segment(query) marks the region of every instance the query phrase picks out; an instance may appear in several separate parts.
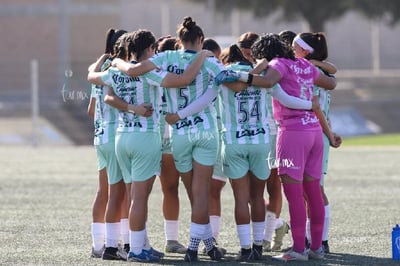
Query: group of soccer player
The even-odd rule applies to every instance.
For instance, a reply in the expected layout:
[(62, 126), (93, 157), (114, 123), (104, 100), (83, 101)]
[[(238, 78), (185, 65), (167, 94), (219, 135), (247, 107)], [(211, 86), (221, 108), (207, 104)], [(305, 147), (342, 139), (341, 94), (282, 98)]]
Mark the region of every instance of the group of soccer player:
[[(189, 17), (185, 17), (178, 27), (176, 37), (166, 36), (157, 40), (151, 31), (142, 29), (131, 32), (111, 29), (107, 33), (105, 53), (89, 67), (88, 81), (93, 84), (88, 112), (94, 119), (95, 131), (94, 142), (98, 160), (99, 184), (93, 207), (92, 238), (92, 256), (110, 260), (124, 260), (140, 262), (160, 262), (165, 254), (153, 248), (148, 237), (148, 200), (155, 178), (159, 176), (163, 193), (163, 211), (166, 242), (164, 252), (169, 253), (182, 253), (186, 262), (198, 261), (199, 244), (204, 243), (203, 252), (213, 260), (222, 260), (227, 250), (217, 244), (221, 221), (221, 191), (228, 179), (232, 188), (235, 202), (234, 213), (240, 247), (236, 261), (256, 261), (264, 259), (263, 252), (282, 251), (282, 239), (289, 229), (289, 225), (280, 218), (282, 206), (282, 187), (288, 203), (293, 246), (273, 259), (288, 261), (293, 260), (323, 259), (328, 252), (329, 204), (323, 189), (323, 177), (327, 167), (329, 146), (338, 147), (341, 143), (340, 136), (332, 132), (328, 123), (329, 93), (336, 85), (334, 65), (326, 61), (328, 54), (325, 36), (321, 33), (295, 33), (288, 31), (260, 36), (252, 31), (242, 34), (236, 43), (222, 50), (213, 39), (206, 39), (202, 29)], [(187, 247), (178, 242), (179, 229), (179, 181), (184, 184), (191, 206), (190, 238)], [(270, 198), (264, 200), (265, 187)]]

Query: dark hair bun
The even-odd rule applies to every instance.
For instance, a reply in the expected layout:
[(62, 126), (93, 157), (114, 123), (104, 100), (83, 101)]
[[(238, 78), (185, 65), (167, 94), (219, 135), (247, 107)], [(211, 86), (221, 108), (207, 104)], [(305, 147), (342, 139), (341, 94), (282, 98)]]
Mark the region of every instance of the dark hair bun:
[(193, 21), (191, 17), (185, 17), (183, 22), (182, 25), (189, 30), (192, 29), (195, 25), (196, 27), (196, 22)]

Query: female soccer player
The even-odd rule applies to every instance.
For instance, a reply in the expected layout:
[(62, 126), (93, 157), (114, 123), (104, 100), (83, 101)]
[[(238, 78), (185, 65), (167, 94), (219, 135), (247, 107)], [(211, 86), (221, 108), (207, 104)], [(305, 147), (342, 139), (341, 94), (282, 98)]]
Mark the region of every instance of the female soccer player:
[[(90, 72), (88, 76), (89, 81), (101, 85), (108, 85), (114, 89), (109, 91), (110, 96), (116, 95), (127, 103), (121, 108), (116, 140), (116, 153), (126, 183), (131, 183), (131, 195), (132, 201), (129, 215), (130, 227), (130, 251), (127, 260), (143, 262), (159, 261), (163, 254), (155, 251), (148, 242), (146, 227), (148, 198), (156, 175), (160, 173), (161, 157), (161, 139), (159, 131), (159, 108), (161, 104), (161, 87), (168, 87), (185, 86), (191, 82), (200, 69), (204, 60), (210, 53), (202, 52), (193, 62), (184, 74), (178, 75), (156, 70), (145, 74), (139, 77), (130, 77), (112, 67), (105, 72)], [(144, 30), (139, 30), (130, 34), (126, 38), (121, 40), (120, 47), (126, 47), (128, 58), (132, 58), (134, 63), (143, 61), (155, 54), (155, 38), (151, 32)], [(113, 100), (109, 100), (108, 103), (113, 104)], [(143, 117), (150, 113), (151, 117)], [(102, 63), (99, 59), (97, 66)], [(143, 143), (150, 143), (144, 146)]]
[[(319, 184), (322, 173), (322, 165), (323, 147), (322, 132), (319, 120), (326, 126), (327, 122), (320, 110), (316, 112), (288, 109), (273, 98), (274, 116), (279, 124), (279, 128), (277, 140), (277, 158), (279, 162), (278, 173), (282, 181), (285, 195), (288, 201), (293, 242), (293, 248), (281, 256), (274, 257), (275, 259), (287, 261), (292, 260), (308, 260), (308, 258), (321, 258), (323, 252), (321, 244), (324, 214), (324, 207)], [(332, 90), (336, 85), (336, 79), (323, 75), (310, 63), (304, 59), (295, 57), (292, 50), (283, 43), (276, 34), (265, 34), (252, 47), (253, 55), (257, 58), (265, 58), (269, 63), (265, 75), (240, 74), (240, 79), (251, 85), (255, 85), (263, 87), (271, 87), (277, 83), (289, 94), (310, 101), (313, 96), (313, 90), (314, 84)], [(311, 231), (313, 242), (309, 251), (305, 250), (305, 240), (306, 210), (303, 199), (303, 192), (307, 197), (310, 207)], [(329, 138), (332, 145), (337, 145), (335, 138), (330, 131)], [(217, 84), (232, 76), (226, 75), (222, 79), (216, 78)]]
[[(94, 143), (96, 150), (99, 168), (99, 186), (93, 206), (93, 215), (92, 232), (93, 238), (92, 257), (101, 257), (106, 260), (115, 260), (126, 259), (126, 253), (118, 251), (118, 243), (121, 232), (123, 233), (123, 240), (125, 245), (129, 243), (128, 235), (126, 194), (121, 171), (115, 155), (115, 134), (118, 123), (118, 110), (104, 103), (104, 99), (107, 92), (108, 88), (100, 85), (92, 85), (92, 94), (88, 109), (94, 119), (95, 132)], [(110, 55), (114, 54), (114, 46), (119, 37), (127, 31), (110, 29), (107, 33), (105, 53)], [(104, 69), (110, 66), (112, 60), (106, 60), (100, 68)]]
[[(172, 134), (172, 151), (176, 166), (191, 198), (192, 213), (190, 231), (190, 243), (185, 256), (185, 261), (195, 261), (199, 259), (197, 255), (199, 243), (203, 241), (206, 247), (207, 254), (214, 260), (219, 260), (224, 256), (224, 252), (215, 246), (213, 242), (211, 226), (209, 222), (208, 205), (209, 184), (217, 155), (218, 145), (218, 136), (214, 106), (209, 105), (205, 110), (174, 123)], [(119, 60), (112, 63), (131, 76), (136, 76), (158, 67), (169, 72), (182, 73), (185, 67), (202, 48), (204, 37), (202, 29), (189, 17), (185, 17), (177, 32), (178, 38), (184, 49), (177, 51), (168, 51), (161, 53), (138, 65), (130, 64)], [(214, 58), (209, 58), (205, 62), (201, 72), (193, 83), (186, 87), (178, 87), (167, 91), (168, 108), (170, 113), (177, 113), (204, 93), (208, 88), (211, 79), (226, 69)]]
[[(293, 46), (296, 56), (305, 58), (318, 67), (322, 74), (331, 75), (336, 73), (336, 67), (330, 62), (326, 61), (328, 57), (328, 48), (325, 35), (321, 32), (318, 33), (304, 32), (294, 38)], [(328, 235), (330, 222), (330, 207), (328, 199), (324, 189), (324, 178), (327, 172), (330, 146), (329, 141), (326, 134), (323, 135), (324, 141), (323, 169), (323, 173), (320, 183), (325, 207), (325, 214), (323, 232), (322, 243), (325, 253), (329, 253)], [(330, 90), (326, 90), (323, 88), (315, 86), (315, 94), (318, 95), (320, 105), (323, 113), (327, 120), (328, 120), (330, 101)], [(311, 241), (310, 228), (310, 219), (307, 219), (307, 225), (306, 229), (308, 241), (309, 243)]]

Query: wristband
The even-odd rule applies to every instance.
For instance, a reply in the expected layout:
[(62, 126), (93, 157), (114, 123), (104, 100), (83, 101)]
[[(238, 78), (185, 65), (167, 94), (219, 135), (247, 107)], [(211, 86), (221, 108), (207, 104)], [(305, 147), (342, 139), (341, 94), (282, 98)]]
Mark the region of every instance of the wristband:
[(239, 80), (246, 83), (248, 82), (249, 76), (250, 74), (246, 72), (239, 72)]
[(249, 85), (251, 85), (253, 81), (253, 74), (249, 74), (248, 77), (248, 79), (246, 83)]
[(239, 80), (246, 83), (246, 84), (251, 85), (253, 80), (253, 74), (252, 74), (245, 72), (239, 72)]

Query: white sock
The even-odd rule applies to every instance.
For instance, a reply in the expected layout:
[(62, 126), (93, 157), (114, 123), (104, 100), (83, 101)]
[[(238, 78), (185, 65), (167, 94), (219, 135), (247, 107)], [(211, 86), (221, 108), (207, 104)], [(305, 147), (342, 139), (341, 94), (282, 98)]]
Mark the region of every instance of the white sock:
[(212, 230), (212, 236), (213, 236), (215, 240), (217, 240), (219, 235), (221, 221), (221, 217), (219, 216), (211, 216), (209, 217)]
[(130, 231), (130, 252), (132, 252), (137, 255), (138, 255), (142, 252), (144, 244), (145, 244), (145, 230), (141, 230), (143, 231)]
[(275, 229), (277, 229), (283, 226), (284, 222), (285, 221), (281, 218), (276, 218), (276, 222)]
[(247, 249), (251, 248), (251, 228), (250, 224), (240, 224), (242, 225), (237, 225), (237, 231), (240, 243), (241, 248)]
[(106, 239), (105, 246), (108, 247), (118, 247), (119, 238), (120, 234), (120, 222), (116, 222), (118, 223), (106, 223)]
[(120, 220), (120, 229), (121, 239), (124, 245), (125, 244), (129, 244), (129, 220), (126, 218), (124, 218)]
[(306, 223), (306, 236), (308, 240), (309, 243), (311, 243), (311, 235), (310, 224), (310, 220), (311, 219), (307, 218)]
[(253, 243), (256, 245), (261, 246), (263, 243), (263, 239), (265, 226), (265, 222), (264, 221), (262, 222), (252, 222), (253, 238)]
[(167, 241), (170, 240), (178, 240), (179, 225), (179, 221), (177, 220), (164, 220), (164, 225), (165, 237)]
[(199, 224), (192, 222), (191, 221), (190, 228), (190, 237), (192, 237), (198, 239), (203, 239), (204, 234), (205, 230), (206, 229), (204, 224)]
[(328, 236), (330, 224), (330, 205), (326, 205), (325, 208), (325, 213), (324, 226), (322, 238), (322, 241), (326, 241), (328, 240)]
[(211, 238), (213, 237), (213, 233), (212, 228), (210, 223), (203, 225), (203, 236), (202, 240)]
[(91, 224), (92, 240), (92, 245), (94, 250), (97, 251), (101, 250), (103, 247), (105, 243), (105, 223), (93, 223)]
[(268, 211), (266, 211), (265, 222), (265, 226), (263, 239), (264, 239), (270, 242), (272, 241), (272, 236), (276, 228), (277, 221), (276, 214), (272, 212)]
[(207, 229), (206, 230), (206, 225), (202, 224), (198, 224), (193, 222), (191, 222), (190, 227), (190, 234), (189, 249), (195, 251), (197, 251), (200, 243), (204, 238), (204, 233)]

